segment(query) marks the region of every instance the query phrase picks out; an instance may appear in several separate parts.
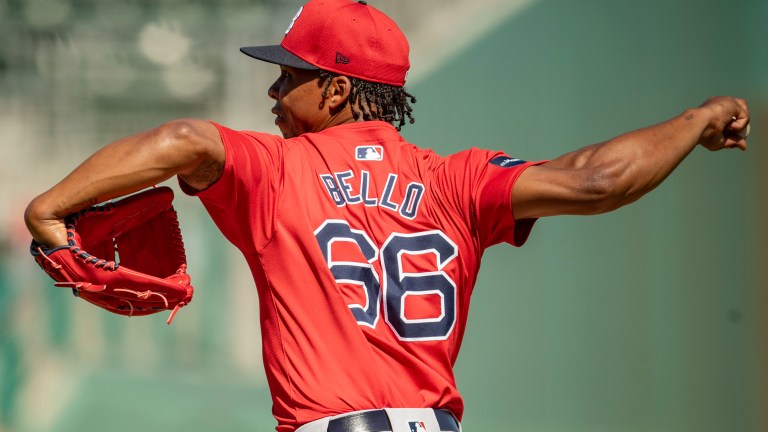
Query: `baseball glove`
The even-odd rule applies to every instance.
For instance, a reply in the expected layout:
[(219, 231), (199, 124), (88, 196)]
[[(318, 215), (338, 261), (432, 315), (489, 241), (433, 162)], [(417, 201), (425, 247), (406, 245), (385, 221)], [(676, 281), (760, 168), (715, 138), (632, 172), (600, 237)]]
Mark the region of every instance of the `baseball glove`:
[(167, 321), (169, 325), (179, 309), (191, 301), (193, 294), (190, 277), (186, 272), (186, 256), (176, 213), (172, 206), (173, 192), (169, 187), (159, 187), (141, 192), (118, 201), (90, 207), (65, 218), (69, 245), (46, 250), (43, 246), (33, 240), (31, 252), (39, 266), (56, 281), (55, 286), (72, 288), (74, 295), (113, 313), (130, 316), (148, 315), (167, 310), (173, 310)]

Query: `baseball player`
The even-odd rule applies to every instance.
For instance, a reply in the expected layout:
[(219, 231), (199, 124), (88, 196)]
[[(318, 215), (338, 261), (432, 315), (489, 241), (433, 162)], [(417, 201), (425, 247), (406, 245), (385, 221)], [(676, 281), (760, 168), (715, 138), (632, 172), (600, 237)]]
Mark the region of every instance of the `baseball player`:
[(546, 161), (528, 162), (497, 151), (473, 148), (443, 157), (405, 141), (397, 131), (413, 120), (411, 104), (416, 101), (404, 88), (409, 62), (407, 40), (393, 21), (363, 1), (311, 0), (299, 11), (279, 45), (240, 48), (248, 56), (276, 64), (280, 74), (268, 91), (280, 136), (258, 132), (233, 130), (213, 122), (183, 119), (116, 141), (99, 150), (58, 184), (29, 203), (25, 218), (34, 240), (51, 248), (68, 243), (62, 217), (91, 204), (124, 195), (176, 176), (184, 192), (199, 198), (222, 233), (243, 253), (254, 276), (259, 296), (264, 365), (273, 401), (273, 411), (279, 432), (459, 431), (464, 407), (452, 370), (462, 342), (473, 289), (484, 249), (500, 242), (523, 246), (537, 218), (554, 215), (603, 213), (633, 202), (656, 187), (699, 144), (710, 150), (745, 148), (749, 114), (745, 100), (719, 96), (664, 122)]

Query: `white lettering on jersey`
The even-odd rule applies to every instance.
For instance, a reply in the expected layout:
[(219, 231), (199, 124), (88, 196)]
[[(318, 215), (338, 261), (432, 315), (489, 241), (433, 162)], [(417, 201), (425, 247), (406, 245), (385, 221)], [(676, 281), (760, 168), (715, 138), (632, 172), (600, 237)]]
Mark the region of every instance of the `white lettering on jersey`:
[(399, 175), (393, 173), (389, 174), (386, 182), (381, 190), (374, 190), (371, 185), (371, 177), (369, 171), (361, 170), (359, 174), (359, 181), (355, 181), (355, 173), (351, 170), (319, 175), (321, 183), (328, 192), (329, 196), (336, 206), (341, 207), (347, 205), (363, 204), (367, 207), (382, 207), (397, 213), (407, 219), (413, 219), (417, 216), (419, 207), (425, 192), (425, 188), (423, 184), (416, 182), (409, 183), (405, 189), (404, 196), (400, 197), (394, 196)]

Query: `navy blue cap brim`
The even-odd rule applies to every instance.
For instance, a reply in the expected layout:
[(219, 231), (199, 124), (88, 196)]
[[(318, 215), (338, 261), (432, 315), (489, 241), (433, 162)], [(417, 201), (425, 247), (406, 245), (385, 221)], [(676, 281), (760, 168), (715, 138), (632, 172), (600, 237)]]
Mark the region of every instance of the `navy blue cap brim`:
[(268, 46), (262, 46), (244, 47), (240, 48), (241, 52), (253, 58), (275, 64), (301, 69), (315, 70), (319, 68), (305, 61), (288, 51), (280, 45), (270, 45)]

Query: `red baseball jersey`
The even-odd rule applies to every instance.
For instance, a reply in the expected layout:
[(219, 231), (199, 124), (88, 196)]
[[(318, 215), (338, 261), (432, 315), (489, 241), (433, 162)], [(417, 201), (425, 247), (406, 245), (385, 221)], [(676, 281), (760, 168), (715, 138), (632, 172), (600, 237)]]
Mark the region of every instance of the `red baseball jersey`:
[(406, 142), (392, 126), (384, 122), (357, 122), (289, 139), (257, 132), (239, 132), (217, 125), (227, 154), (221, 179), (198, 195), (221, 232), (243, 253), (253, 273), (259, 295), (263, 356), (279, 432), (287, 432), (318, 418), (359, 410), (389, 407), (446, 408), (461, 418), (464, 409), (452, 370), (462, 341), (472, 292), (484, 248), (500, 242), (523, 245), (534, 220), (513, 220), (510, 199), (512, 187), (522, 171), (531, 164), (496, 152), (472, 149), (444, 157)]

